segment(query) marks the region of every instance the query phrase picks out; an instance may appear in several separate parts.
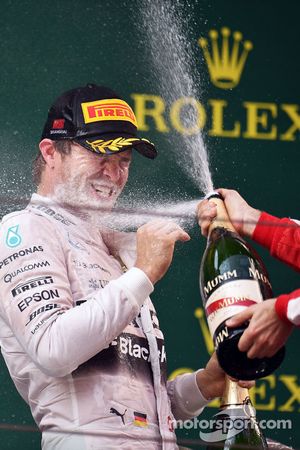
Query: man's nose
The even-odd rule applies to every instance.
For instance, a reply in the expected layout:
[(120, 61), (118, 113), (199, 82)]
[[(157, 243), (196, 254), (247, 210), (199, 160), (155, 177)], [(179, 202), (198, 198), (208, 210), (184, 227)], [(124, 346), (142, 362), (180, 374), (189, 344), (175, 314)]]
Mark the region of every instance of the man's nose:
[(110, 157), (108, 156), (104, 164), (103, 170), (103, 174), (109, 178), (112, 182), (118, 182), (118, 181), (120, 177), (120, 167), (118, 161), (117, 161), (112, 158), (110, 160)]

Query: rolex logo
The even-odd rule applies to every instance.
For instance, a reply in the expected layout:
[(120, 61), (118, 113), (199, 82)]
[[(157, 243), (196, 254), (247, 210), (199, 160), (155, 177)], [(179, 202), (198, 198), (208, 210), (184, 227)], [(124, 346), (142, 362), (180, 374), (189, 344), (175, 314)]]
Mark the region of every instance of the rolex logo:
[(229, 89), (238, 85), (248, 54), (253, 46), (249, 40), (242, 42), (243, 36), (241, 32), (237, 31), (233, 33), (231, 39), (231, 31), (229, 28), (223, 27), (220, 34), (215, 30), (210, 30), (209, 35), (211, 42), (209, 46), (208, 40), (204, 38), (200, 38), (198, 42), (203, 51), (212, 83), (216, 86), (223, 89)]

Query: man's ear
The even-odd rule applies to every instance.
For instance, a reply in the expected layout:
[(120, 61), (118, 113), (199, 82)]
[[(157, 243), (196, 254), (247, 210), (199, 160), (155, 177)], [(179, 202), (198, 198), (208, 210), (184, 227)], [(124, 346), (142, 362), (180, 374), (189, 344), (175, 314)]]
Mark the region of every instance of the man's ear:
[(39, 147), (42, 155), (46, 163), (50, 168), (54, 168), (55, 164), (56, 149), (53, 141), (47, 138), (45, 138), (39, 143)]

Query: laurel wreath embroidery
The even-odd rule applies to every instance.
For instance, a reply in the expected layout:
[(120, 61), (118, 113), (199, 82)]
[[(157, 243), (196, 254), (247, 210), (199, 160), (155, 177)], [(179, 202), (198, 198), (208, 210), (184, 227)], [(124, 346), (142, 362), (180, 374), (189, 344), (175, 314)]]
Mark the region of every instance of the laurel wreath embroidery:
[(127, 139), (125, 138), (120, 137), (118, 138), (105, 141), (100, 139), (91, 142), (87, 140), (86, 142), (90, 145), (95, 152), (105, 154), (107, 149), (111, 151), (118, 151), (123, 148), (123, 147), (132, 145), (132, 143), (136, 141), (140, 141), (140, 139), (138, 138), (129, 138)]

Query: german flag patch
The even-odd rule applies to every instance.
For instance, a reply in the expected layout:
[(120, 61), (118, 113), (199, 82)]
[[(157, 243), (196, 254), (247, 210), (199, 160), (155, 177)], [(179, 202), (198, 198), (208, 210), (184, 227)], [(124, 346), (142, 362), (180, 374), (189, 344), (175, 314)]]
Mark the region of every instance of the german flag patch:
[(147, 415), (142, 413), (136, 412), (134, 412), (134, 425), (140, 427), (146, 427), (148, 426)]

